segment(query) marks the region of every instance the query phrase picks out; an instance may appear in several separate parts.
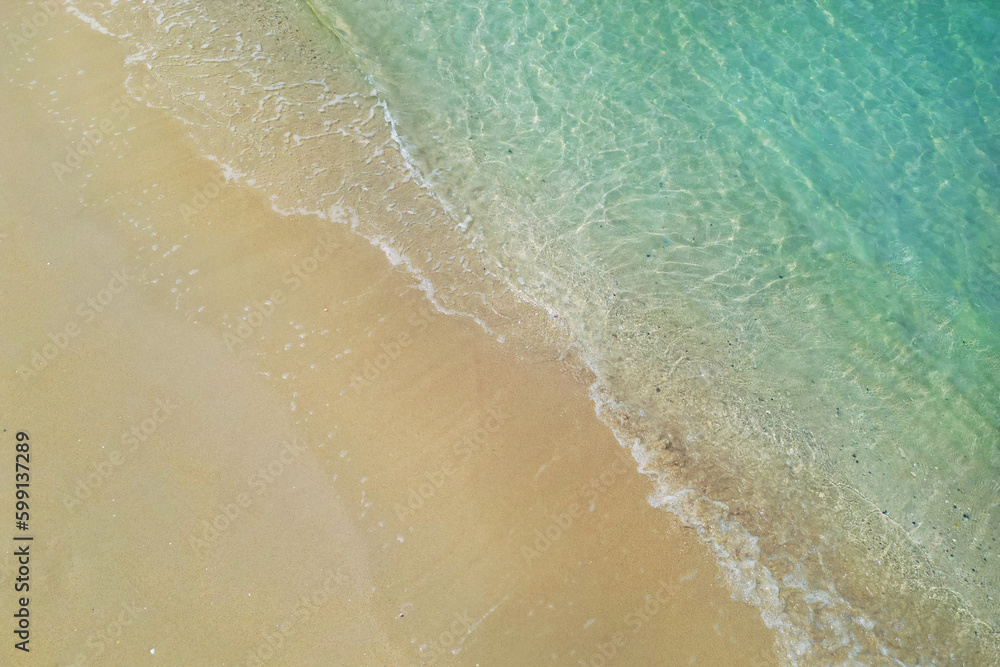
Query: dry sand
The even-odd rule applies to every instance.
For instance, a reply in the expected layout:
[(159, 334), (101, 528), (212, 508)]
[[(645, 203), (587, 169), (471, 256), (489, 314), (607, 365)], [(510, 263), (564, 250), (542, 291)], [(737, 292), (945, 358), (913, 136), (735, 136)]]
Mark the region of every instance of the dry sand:
[[(587, 396), (587, 381), (563, 363), (524, 357), (465, 318), (439, 315), (406, 273), (349, 229), (306, 216), (279, 216), (256, 191), (225, 183), (216, 164), (199, 157), (182, 124), (127, 97), (120, 45), (59, 11), (29, 40), (5, 43), (0, 115), (0, 324), (4, 457), (0, 485), (6, 517), (13, 524), (14, 433), (25, 430), (31, 441), (30, 655), (14, 649), (15, 563), (10, 524), (0, 540), (0, 606), (7, 624), (0, 660), (6, 664), (57, 664), (518, 665), (777, 664), (772, 636), (754, 609), (732, 600), (713, 559), (694, 533), (645, 502), (651, 486), (601, 422)], [(8, 37), (40, 9), (17, 1), (0, 9)], [(73, 156), (83, 138), (67, 130), (66, 119), (96, 121), (101, 139)]]

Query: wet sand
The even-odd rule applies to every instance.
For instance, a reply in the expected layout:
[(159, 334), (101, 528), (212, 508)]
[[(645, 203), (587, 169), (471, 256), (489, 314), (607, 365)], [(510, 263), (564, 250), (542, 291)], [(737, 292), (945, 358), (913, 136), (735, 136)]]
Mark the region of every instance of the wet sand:
[[(694, 533), (645, 502), (651, 486), (593, 411), (584, 378), (565, 364), (499, 343), (468, 318), (439, 315), (408, 274), (347, 228), (304, 215), (280, 216), (258, 192), (225, 182), (218, 165), (199, 156), (181, 123), (126, 96), (121, 46), (62, 11), (49, 16), (43, 31), (4, 54), (0, 234), (3, 436), (11, 453), (15, 431), (28, 432), (32, 447), (31, 655), (3, 646), (4, 662), (48, 664), (285, 664), (290, 665), (579, 664), (776, 665), (772, 635), (753, 608), (732, 600), (713, 559)], [(15, 610), (13, 541), (2, 539), (0, 608), (9, 620)], [(0, 10), (8, 33), (40, 6), (15, 3)], [(4, 465), (0, 483), (8, 504), (13, 495), (12, 465)], [(98, 129), (89, 139), (65, 121), (83, 121)]]

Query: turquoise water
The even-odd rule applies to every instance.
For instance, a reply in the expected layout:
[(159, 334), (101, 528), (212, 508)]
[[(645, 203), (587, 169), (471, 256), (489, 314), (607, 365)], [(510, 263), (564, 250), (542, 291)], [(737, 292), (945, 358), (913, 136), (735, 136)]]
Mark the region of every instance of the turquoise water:
[[(860, 634), (813, 627), (806, 633), (832, 655), (857, 639), (852, 660), (875, 654), (916, 662), (935, 651), (936, 619), (921, 627), (922, 603), (887, 608), (891, 588), (868, 600), (862, 577), (905, 583), (907, 594), (942, 599), (969, 612), (968, 627), (998, 627), (1000, 516), (1000, 128), (1000, 4), (993, 2), (597, 2), (446, 0), (423, 2), (327, 0), (315, 7), (384, 96), (414, 159), (438, 192), (469, 209), (474, 229), (529, 293), (569, 322), (616, 397), (643, 410), (665, 441), (686, 458), (686, 483), (751, 515), (744, 522), (761, 540), (760, 558), (783, 588), (781, 605), (795, 623), (831, 626), (814, 594), (834, 591), (852, 621), (882, 637), (863, 647)], [(793, 595), (799, 573), (813, 581), (811, 594)]]

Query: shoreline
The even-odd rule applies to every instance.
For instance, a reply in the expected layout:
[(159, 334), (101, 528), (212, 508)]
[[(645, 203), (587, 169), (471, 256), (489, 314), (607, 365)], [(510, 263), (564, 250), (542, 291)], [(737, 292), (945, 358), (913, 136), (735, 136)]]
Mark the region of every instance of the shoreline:
[[(1000, 653), (990, 582), (996, 572), (982, 570), (990, 552), (987, 526), (973, 532), (968, 527), (989, 518), (988, 506), (959, 507), (950, 500), (914, 511), (902, 486), (898, 497), (880, 498), (875, 485), (839, 474), (838, 463), (853, 469), (863, 454), (868, 475), (878, 479), (893, 471), (894, 446), (885, 454), (865, 450), (849, 459), (850, 447), (836, 445), (847, 430), (816, 435), (830, 420), (809, 420), (807, 405), (821, 404), (839, 419), (845, 417), (837, 391), (813, 393), (814, 380), (804, 377), (754, 386), (755, 391), (726, 391), (725, 384), (754, 384), (730, 365), (747, 366), (725, 335), (708, 343), (720, 356), (681, 354), (676, 361), (655, 356), (643, 335), (676, 351), (706, 345), (706, 331), (715, 329), (691, 312), (661, 330), (658, 318), (623, 308), (614, 319), (598, 294), (606, 292), (628, 300), (629, 287), (608, 280), (604, 290), (591, 289), (587, 305), (599, 311), (596, 337), (587, 337), (582, 318), (569, 327), (577, 365), (601, 380), (590, 387), (596, 410), (658, 487), (649, 502), (682, 518), (716, 551), (736, 596), (759, 607), (769, 626), (788, 631), (779, 641), (791, 657), (805, 652), (817, 662), (888, 655), (904, 663), (951, 659), (957, 654), (972, 662), (994, 662)], [(363, 45), (332, 12), (333, 20), (321, 20), (365, 66), (360, 69), (376, 96), (411, 171), (433, 173), (461, 168), (461, 161), (442, 160), (436, 134), (411, 121), (408, 137), (389, 114), (391, 94), (377, 83), (380, 59), (364, 53)], [(495, 206), (479, 198), (474, 181), (466, 190), (443, 198), (460, 209), (464, 200), (479, 203), (474, 223), (481, 228), (491, 221), (496, 237), (476, 239), (503, 258), (507, 269), (523, 269), (502, 230), (505, 220), (536, 220), (531, 209), (494, 197)], [(892, 432), (907, 420), (924, 418), (911, 400), (898, 415), (889, 409), (876, 415), (851, 399), (850, 425), (864, 424), (864, 431)], [(574, 308), (558, 308), (559, 289), (521, 290), (508, 278), (506, 286), (565, 326)], [(875, 397), (873, 378), (847, 373), (854, 388)], [(981, 422), (969, 413), (961, 432), (979, 443)], [(648, 359), (668, 363), (663, 371), (644, 363), (616, 364), (613, 358)], [(921, 460), (921, 474), (903, 469), (902, 474), (929, 482), (928, 470), (935, 460)], [(719, 446), (703, 448), (681, 444), (685, 440), (702, 440), (706, 432)], [(537, 285), (556, 275), (543, 269), (530, 278), (531, 266), (523, 276)], [(437, 152), (438, 160), (409, 162), (409, 153)], [(673, 384), (666, 394), (684, 405), (664, 406), (659, 384)], [(667, 380), (683, 360), (687, 383)], [(617, 345), (605, 345), (600, 336), (616, 330)], [(986, 475), (979, 476), (960, 485), (983, 488)], [(768, 392), (778, 401), (755, 410)], [(422, 113), (420, 105), (399, 105), (404, 112)], [(447, 179), (441, 178), (430, 189), (447, 189)], [(521, 251), (539, 245), (519, 239)], [(635, 289), (635, 300), (645, 303), (643, 289)], [(397, 78), (395, 93), (407, 86)]]
[[(774, 638), (753, 608), (732, 600), (712, 556), (694, 533), (645, 502), (650, 486), (593, 411), (585, 377), (544, 353), (495, 342), (468, 319), (438, 314), (403, 267), (393, 268), (380, 250), (345, 227), (307, 214), (280, 215), (260, 193), (219, 179), (219, 166), (203, 158), (182, 124), (160, 110), (138, 105), (113, 124), (68, 174), (50, 167), (77, 136), (86, 119), (102, 118), (123, 92), (125, 49), (71, 17), (53, 17), (51, 39), (32, 41), (5, 85), (17, 94), (4, 139), (15, 158), (5, 168), (12, 305), (20, 320), (5, 329), (4, 394), (17, 397), (8, 419), (50, 446), (39, 486), (42, 517), (38, 614), (63, 633), (37, 630), (38, 656), (64, 665), (155, 656), (176, 665), (201, 660), (314, 665), (333, 655), (348, 664), (474, 664), (500, 654), (526, 660), (553, 652), (558, 664), (641, 663), (775, 664)], [(16, 378), (15, 371), (52, 343), (60, 350), (31, 376)], [(367, 167), (348, 162), (327, 166), (348, 178)], [(117, 272), (131, 279), (109, 288)]]

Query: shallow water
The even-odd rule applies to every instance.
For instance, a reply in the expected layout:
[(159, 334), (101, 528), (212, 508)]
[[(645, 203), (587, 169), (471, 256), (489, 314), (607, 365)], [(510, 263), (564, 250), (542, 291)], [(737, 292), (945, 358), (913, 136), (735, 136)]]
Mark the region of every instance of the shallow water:
[[(833, 594), (844, 608), (835, 615), (892, 635), (890, 627), (919, 625), (925, 606), (866, 601), (865, 585), (846, 582), (884, 566), (916, 596), (940, 597), (996, 628), (998, 493), (1000, 406), (1000, 223), (998, 111), (1000, 6), (986, 2), (835, 3), (567, 2), (348, 2), (316, 2), (314, 8), (383, 94), (417, 165), (445, 198), (468, 207), (473, 225), (530, 296), (570, 323), (615, 398), (642, 412), (658, 436), (644, 448), (650, 456), (665, 449), (691, 463), (683, 483), (755, 516), (743, 521), (760, 540), (757, 563), (769, 563), (786, 623), (813, 624), (836, 604), (811, 602), (805, 589)], [(851, 655), (862, 660), (866, 650), (916, 661), (935, 645), (932, 621), (909, 646), (893, 647), (884, 637)], [(810, 641), (861, 642), (852, 631), (810, 629)], [(863, 557), (879, 563), (873, 568), (851, 560)], [(802, 589), (802, 600), (792, 603), (790, 589)]]

